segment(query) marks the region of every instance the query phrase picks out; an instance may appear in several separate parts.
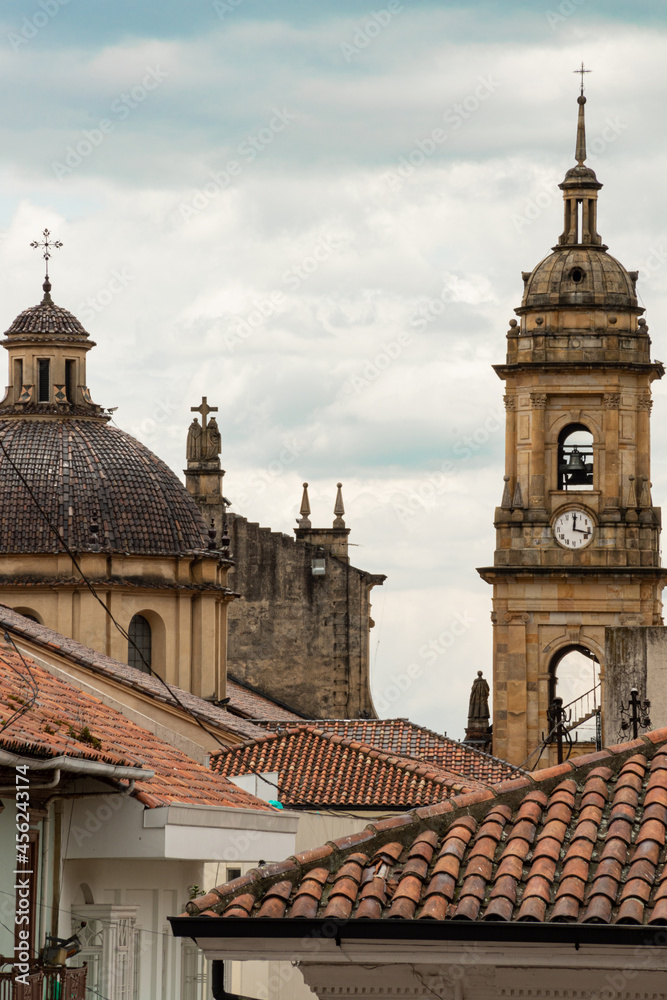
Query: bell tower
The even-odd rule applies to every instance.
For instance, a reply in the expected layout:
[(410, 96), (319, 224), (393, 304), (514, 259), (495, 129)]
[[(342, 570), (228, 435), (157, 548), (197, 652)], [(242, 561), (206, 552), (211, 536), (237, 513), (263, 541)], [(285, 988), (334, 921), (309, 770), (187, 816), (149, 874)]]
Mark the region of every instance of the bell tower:
[[(531, 272), (523, 272), (524, 294), (507, 334), (507, 362), (493, 367), (505, 384), (506, 428), (506, 466), (501, 505), (495, 511), (496, 547), (493, 566), (478, 571), (493, 588), (493, 753), (515, 763), (538, 767), (550, 763), (550, 752), (536, 753), (542, 739), (552, 728), (551, 706), (556, 695), (572, 704), (572, 719), (594, 714), (599, 736), (604, 739), (604, 720), (596, 711), (604, 682), (605, 626), (661, 625), (661, 590), (666, 577), (659, 560), (660, 511), (651, 500), (650, 439), (651, 383), (665, 374), (661, 362), (651, 362), (648, 329), (636, 296), (637, 271), (628, 271), (610, 254), (597, 232), (597, 201), (601, 185), (586, 160), (584, 87), (579, 98), (575, 162), (560, 185), (564, 200), (564, 228), (557, 245)], [(589, 667), (564, 676), (565, 658), (576, 652)]]

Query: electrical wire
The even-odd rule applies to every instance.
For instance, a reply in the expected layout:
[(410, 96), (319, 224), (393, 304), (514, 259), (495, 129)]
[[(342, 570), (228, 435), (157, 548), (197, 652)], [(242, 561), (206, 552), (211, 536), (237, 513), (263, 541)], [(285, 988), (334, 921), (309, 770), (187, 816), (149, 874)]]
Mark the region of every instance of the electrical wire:
[[(5, 641), (11, 645), (17, 653), (26, 670), (28, 686), (31, 691), (31, 698), (12, 714), (9, 718), (0, 728), (0, 733), (4, 732), (6, 729), (32, 708), (36, 701), (39, 693), (38, 685), (28, 665), (20, 651), (5, 629), (4, 636)], [(9, 661), (0, 656), (0, 661), (10, 668), (20, 679), (24, 684), (26, 681), (26, 677)]]
[(208, 729), (195, 713), (190, 710), (180, 699), (172, 688), (150, 665), (137, 645), (124, 628), (116, 619), (106, 604), (101, 598), (85, 574), (74, 553), (49, 515), (43, 508), (29, 483), (10, 455), (0, 436), (0, 447), (10, 466), (24, 486), (39, 512), (54, 535), (71, 560), (73, 565), (90, 593), (103, 609), (105, 613), (118, 631), (134, 649), (139, 656), (147, 671), (159, 680), (168, 691), (176, 704), (198, 724), (200, 728), (218, 743), (224, 749), (227, 745), (215, 732)]

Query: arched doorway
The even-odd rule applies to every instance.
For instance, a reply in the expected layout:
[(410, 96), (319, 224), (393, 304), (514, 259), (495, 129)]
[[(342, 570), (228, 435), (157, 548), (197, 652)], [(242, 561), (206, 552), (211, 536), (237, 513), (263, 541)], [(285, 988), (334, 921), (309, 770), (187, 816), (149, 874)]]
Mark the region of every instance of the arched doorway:
[(573, 644), (561, 648), (553, 657), (550, 664), (549, 705), (552, 706), (556, 697), (561, 698), (566, 715), (566, 725), (573, 739), (581, 743), (597, 743), (599, 735), (599, 712), (601, 704), (600, 664), (594, 653), (583, 645)]

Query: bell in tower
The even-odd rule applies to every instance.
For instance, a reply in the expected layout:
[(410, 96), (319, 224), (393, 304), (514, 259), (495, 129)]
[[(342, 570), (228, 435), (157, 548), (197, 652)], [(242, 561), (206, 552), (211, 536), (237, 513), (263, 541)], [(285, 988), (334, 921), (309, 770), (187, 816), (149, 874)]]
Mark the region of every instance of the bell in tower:
[[(493, 588), (493, 752), (519, 766), (542, 767), (555, 761), (549, 721), (554, 696), (560, 698), (581, 752), (617, 734), (607, 733), (600, 711), (604, 686), (605, 627), (627, 624), (662, 625), (661, 589), (666, 575), (659, 562), (660, 509), (653, 507), (650, 490), (650, 431), (651, 383), (665, 374), (661, 363), (651, 361), (648, 328), (636, 295), (637, 275), (611, 256), (597, 231), (598, 194), (602, 186), (587, 163), (584, 88), (578, 96), (575, 161), (560, 185), (564, 207), (564, 229), (552, 251), (523, 277), (523, 297), (508, 330), (506, 361), (493, 367), (505, 386), (506, 422), (506, 469), (501, 505), (495, 511), (496, 547), (493, 565), (478, 571)], [(589, 664), (586, 671), (572, 665)]]

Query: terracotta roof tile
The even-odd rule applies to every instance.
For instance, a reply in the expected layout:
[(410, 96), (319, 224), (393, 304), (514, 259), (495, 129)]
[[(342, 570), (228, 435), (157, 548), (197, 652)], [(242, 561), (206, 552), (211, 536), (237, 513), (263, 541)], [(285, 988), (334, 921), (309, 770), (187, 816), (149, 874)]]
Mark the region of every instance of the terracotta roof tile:
[[(428, 803), (436, 803), (465, 789), (481, 789), (479, 782), (452, 774), (430, 763), (426, 765), (351, 740), (342, 735), (324, 732), (315, 725), (289, 727), (280, 732), (270, 732), (257, 739), (234, 746), (212, 757), (212, 768), (218, 773), (231, 778), (244, 774), (270, 772), (279, 774), (275, 796), (282, 804), (294, 807), (333, 805), (403, 808)], [(474, 793), (485, 797), (488, 793), (485, 789)]]
[(150, 808), (177, 802), (194, 804), (272, 810), (265, 803), (217, 775), (159, 737), (137, 725), (99, 699), (56, 677), (24, 654), (21, 658), (10, 644), (0, 640), (0, 724), (7, 722), (18, 705), (27, 701), (26, 680), (28, 669), (38, 690), (37, 699), (26, 712), (9, 724), (0, 735), (0, 746), (8, 751), (46, 759), (61, 755), (125, 767), (144, 767), (155, 772), (155, 777), (137, 780), (133, 795)]
[[(306, 867), (287, 876), (308, 901), (308, 914), (401, 919), (535, 921), (611, 923), (667, 923), (667, 866), (665, 862), (665, 824), (647, 811), (664, 810), (654, 793), (667, 786), (667, 729), (663, 729), (660, 741), (654, 736), (604, 754), (591, 755), (582, 765), (576, 761), (533, 775), (537, 786), (451, 797), (446, 809), (436, 806), (414, 810), (408, 823), (403, 815), (392, 832), (391, 821), (385, 823), (380, 835), (370, 826), (362, 845), (347, 838), (331, 843), (332, 879), (319, 899), (319, 883), (313, 891)], [(217, 888), (221, 898), (214, 904), (205, 896), (206, 908), (225, 913), (238, 904), (233, 883)], [(252, 888), (256, 899), (252, 915), (259, 913), (271, 886), (260, 880)], [(335, 888), (350, 865), (360, 874)], [(624, 807), (634, 796), (636, 815), (631, 824)], [(192, 901), (187, 912), (201, 912), (198, 901)]]
[[(516, 780), (523, 772), (504, 761), (470, 747), (404, 719), (342, 719), (338, 720), (311, 720), (308, 724), (330, 734), (336, 734), (361, 745), (373, 746), (386, 753), (395, 754), (402, 758), (411, 758), (423, 763), (436, 764), (437, 768), (458, 776), (460, 781), (465, 784), (470, 777), (489, 784), (507, 779)], [(262, 724), (272, 731), (284, 731), (285, 725), (268, 716)], [(528, 784), (531, 779), (523, 778)]]
[[(0, 626), (7, 628), (10, 633), (25, 639), (41, 648), (54, 649), (69, 660), (130, 689), (134, 689), (160, 702), (173, 705), (176, 711), (182, 711), (176, 700), (169, 693), (160, 679), (107, 656), (25, 617), (12, 609), (0, 604)], [(230, 742), (241, 737), (247, 739), (259, 737), (265, 731), (246, 719), (236, 717), (225, 710), (174, 685), (170, 685), (178, 701), (193, 715), (222, 734), (226, 732), (234, 734)], [(233, 690), (230, 696), (235, 697)]]

